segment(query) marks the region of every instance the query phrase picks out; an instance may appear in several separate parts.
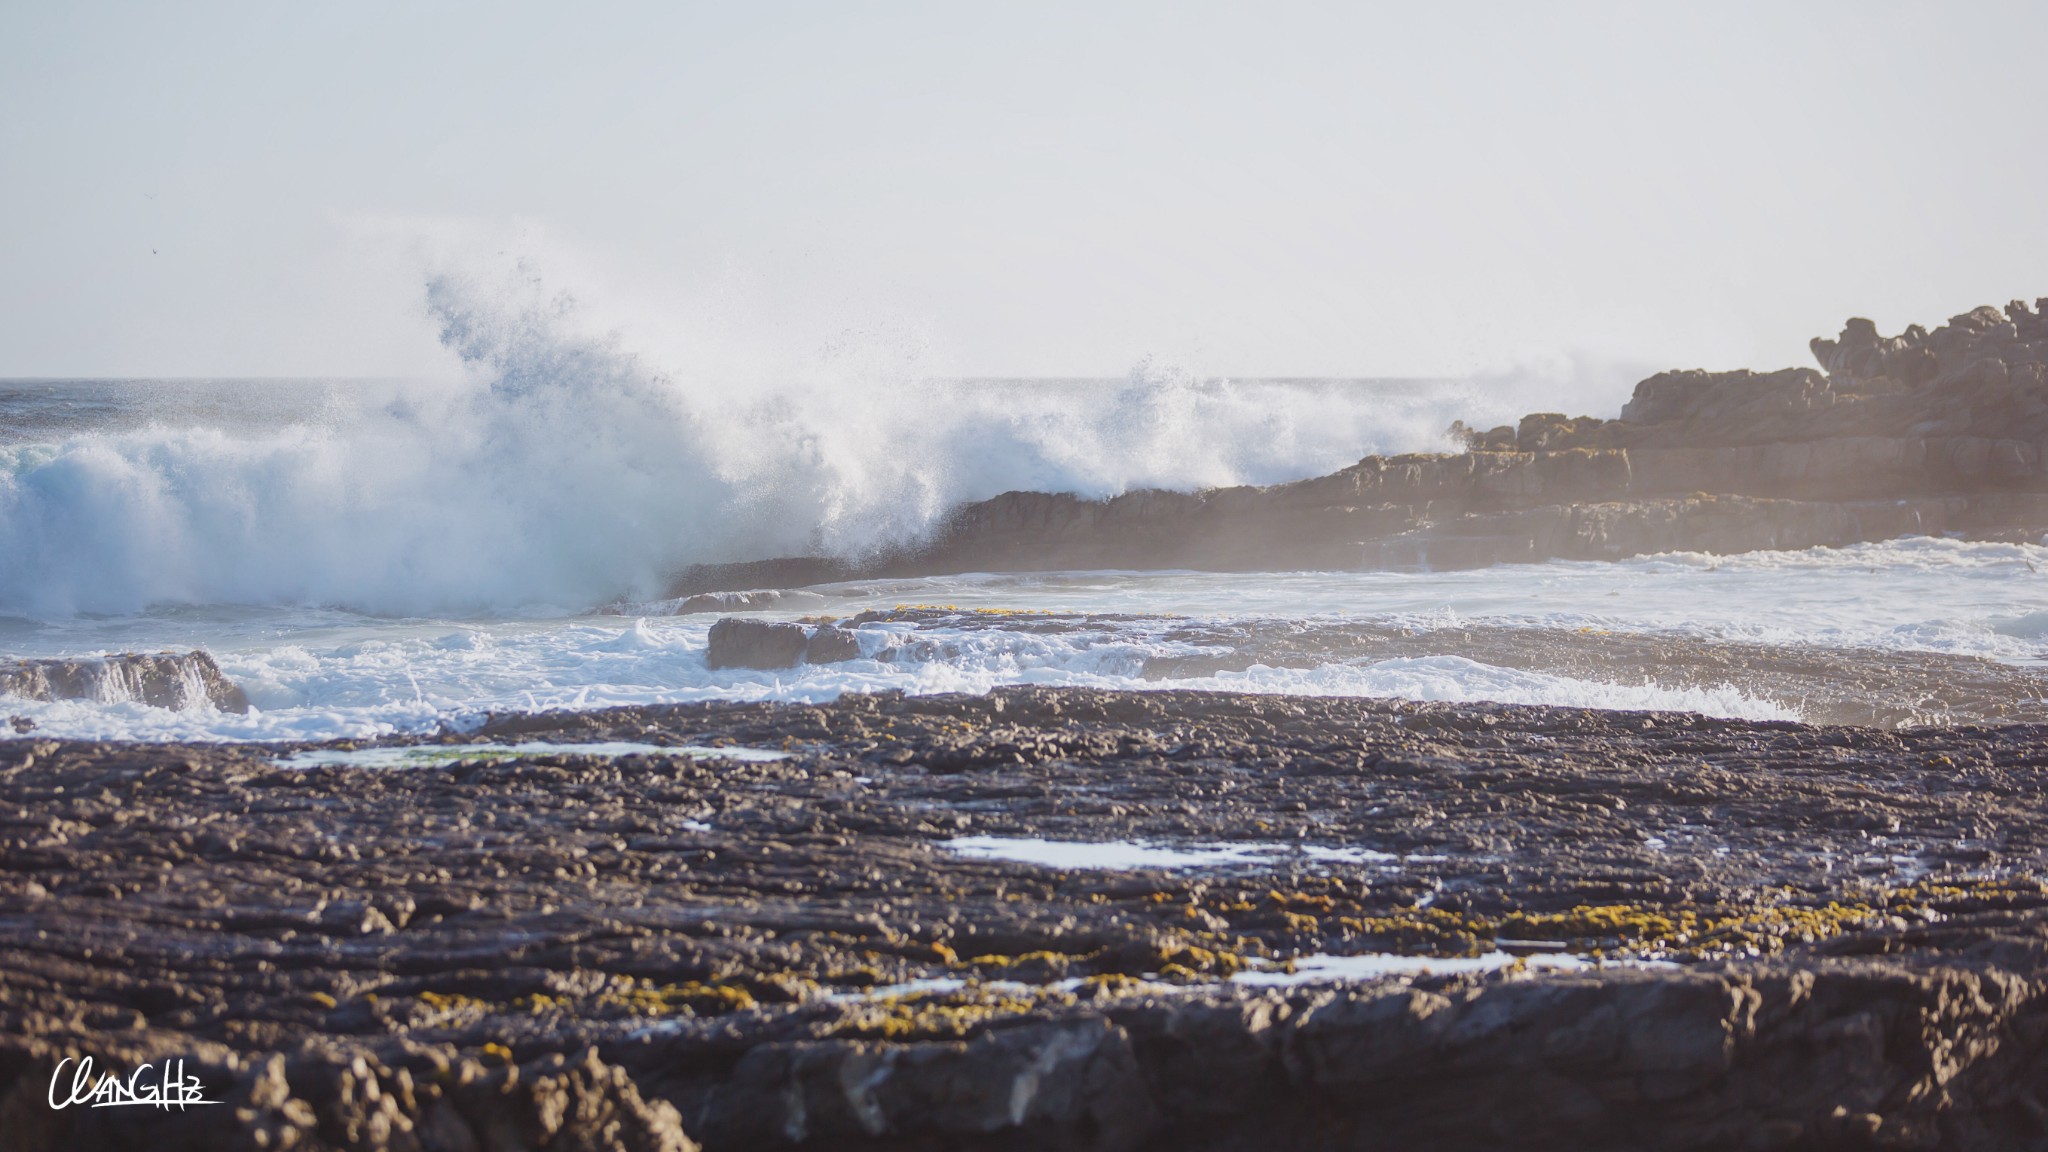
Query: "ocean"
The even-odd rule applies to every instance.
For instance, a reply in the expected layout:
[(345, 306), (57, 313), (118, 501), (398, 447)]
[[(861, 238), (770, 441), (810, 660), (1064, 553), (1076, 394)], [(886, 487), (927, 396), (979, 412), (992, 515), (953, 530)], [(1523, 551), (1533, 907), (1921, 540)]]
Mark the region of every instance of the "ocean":
[[(757, 614), (772, 619), (846, 615), (918, 604), (1085, 615), (1082, 624), (1050, 630), (986, 619), (955, 629), (887, 622), (863, 630), (863, 659), (770, 672), (706, 669), (706, 631), (719, 614), (659, 615), (664, 579), (688, 564), (810, 553), (853, 555), (917, 540), (953, 504), (1019, 488), (1107, 495), (1133, 488), (1272, 483), (1324, 474), (1371, 452), (1437, 449), (1452, 417), (1482, 425), (1528, 403), (1451, 381), (1207, 380), (1142, 369), (1124, 380), (845, 382), (737, 392), (675, 382), (607, 349), (522, 335), (473, 338), (466, 375), (445, 381), (0, 381), (0, 659), (202, 647), (251, 697), (250, 714), (168, 710), (122, 701), (0, 702), (53, 736), (129, 739), (301, 740), (431, 731), (496, 712), (715, 699), (826, 700), (846, 691), (977, 692), (1017, 683), (1251, 691), (1684, 710), (1755, 719), (1800, 719), (1799, 702), (1754, 696), (1737, 683), (1674, 686), (1498, 667), (1460, 652), (1459, 626), (1480, 623), (1832, 648), (1928, 651), (2034, 665), (2048, 652), (2048, 547), (1926, 538), (1788, 553), (1658, 555), (1611, 563), (1557, 562), (1450, 572), (1082, 572), (855, 581), (807, 589)], [(1427, 655), (1160, 676), (1160, 663), (1216, 651), (1176, 635), (1175, 619), (1276, 628), (1347, 623), (1396, 626), (1443, 642)]]

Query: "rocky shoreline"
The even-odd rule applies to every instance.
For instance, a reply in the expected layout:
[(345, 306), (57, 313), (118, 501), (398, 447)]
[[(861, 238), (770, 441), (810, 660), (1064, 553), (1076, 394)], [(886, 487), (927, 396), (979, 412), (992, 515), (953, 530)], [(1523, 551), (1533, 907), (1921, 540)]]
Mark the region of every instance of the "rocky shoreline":
[[(1141, 670), (1151, 681), (1456, 654), (1500, 668), (1616, 685), (1727, 690), (1823, 723), (1730, 720), (1695, 714), (1203, 692), (1010, 687), (979, 696), (844, 695), (830, 704), (717, 703), (498, 715), (432, 736), (353, 746), (49, 741), (21, 716), (0, 746), (0, 1134), (19, 1149), (895, 1150), (2048, 1149), (2048, 673), (1943, 653), (1794, 648), (1550, 627), (898, 609), (792, 623), (725, 617), (710, 628), (706, 668), (946, 661), (991, 629), (1031, 635), (1131, 629), (1162, 640)], [(1464, 437), (1464, 452), (1378, 458), (1299, 484), (1098, 500), (1019, 492), (960, 509), (919, 548), (858, 561), (797, 556), (681, 573), (661, 611), (816, 610), (831, 602), (802, 586), (866, 576), (1090, 568), (1347, 569), (1834, 545), (1918, 533), (2037, 537), (2048, 523), (2048, 306), (1980, 310), (1887, 340), (1864, 320), (1813, 346), (1821, 371), (1664, 374), (1641, 383), (1618, 421), (1543, 415)], [(0, 694), (243, 711), (249, 700), (203, 652), (0, 665)], [(57, 1107), (70, 1086), (147, 1065), (194, 1076), (208, 1104), (180, 1109)]]
[[(2048, 527), (2048, 300), (1977, 308), (1929, 331), (1917, 325), (1887, 339), (1867, 320), (1851, 319), (1837, 339), (1812, 341), (1821, 370), (1667, 372), (1640, 382), (1616, 421), (1541, 412), (1487, 432), (1454, 426), (1464, 452), (1370, 457), (1326, 477), (1263, 488), (1237, 487), (1190, 493), (1143, 490), (1100, 501), (1060, 493), (1014, 492), (958, 508), (919, 546), (855, 560), (803, 557), (696, 567), (677, 575), (667, 594), (678, 601), (720, 591), (785, 588), (858, 577), (1113, 568), (1272, 569), (1454, 568), (1555, 559), (1614, 559), (1663, 551), (1737, 552), (1844, 545), (1919, 534), (2038, 539)], [(738, 607), (728, 602), (698, 601), (688, 611)]]
[[(284, 747), (0, 741), (0, 1123), (21, 1149), (80, 1148), (1271, 1148), (2048, 1148), (2048, 822), (2037, 803), (2048, 774), (2040, 723), (1885, 730), (1646, 713), (1342, 699), (1014, 688), (976, 697), (847, 696), (829, 705), (713, 704), (497, 717), (409, 769), (279, 765)], [(49, 1108), (44, 1099), (57, 1061), (88, 1053), (104, 1068), (182, 1058), (222, 1106), (186, 1110)], [(1114, 869), (1011, 859), (1042, 839), (1184, 852)], [(1358, 957), (1435, 957), (1440, 966), (1374, 981), (1330, 984), (1316, 972)], [(490, 746), (530, 740), (654, 746), (505, 755)]]

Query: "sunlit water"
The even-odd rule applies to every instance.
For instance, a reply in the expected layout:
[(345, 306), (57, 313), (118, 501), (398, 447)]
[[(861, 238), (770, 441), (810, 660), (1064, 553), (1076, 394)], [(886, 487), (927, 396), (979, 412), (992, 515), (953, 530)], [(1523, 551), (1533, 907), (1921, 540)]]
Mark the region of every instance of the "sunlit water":
[[(1580, 679), (1487, 665), (1460, 656), (1448, 632), (1443, 655), (1299, 668), (1262, 667), (1173, 682), (1141, 678), (1148, 657), (1197, 654), (1155, 621), (1104, 621), (1080, 631), (1045, 633), (1022, 628), (928, 629), (922, 636), (947, 641), (948, 656), (922, 661), (871, 658), (909, 635), (910, 624), (890, 623), (861, 629), (865, 659), (772, 671), (705, 668), (706, 633), (716, 617), (386, 618), (328, 608), (211, 607), (163, 609), (118, 617), (0, 618), (0, 652), (44, 656), (198, 646), (210, 650), (256, 705), (248, 716), (81, 702), (5, 702), (50, 733), (134, 738), (297, 739), (429, 730), (488, 712), (721, 699), (826, 701), (845, 691), (981, 692), (1002, 684), (1168, 687), (1689, 710), (1752, 718), (1794, 718), (1788, 706), (1723, 687), (1671, 688)], [(918, 603), (1106, 613), (1175, 613), (1207, 619), (1284, 618), (1398, 622), (1435, 631), (1466, 621), (1671, 633), (1708, 638), (1971, 654), (2012, 662), (2037, 662), (2048, 647), (2048, 548), (1911, 538), (1843, 549), (1727, 557), (1663, 556), (1613, 563), (1556, 563), (1443, 573), (1087, 574), (953, 577), (829, 586), (763, 618), (782, 619)]]
[[(611, 352), (527, 331), (475, 356), (473, 380), (416, 390), (392, 383), (0, 385), (0, 659), (201, 647), (211, 652), (256, 705), (247, 716), (87, 702), (0, 702), (47, 734), (120, 738), (299, 739), (431, 731), (494, 712), (720, 699), (825, 701), (845, 691), (982, 692), (1002, 684), (1164, 687), (1687, 710), (1747, 718), (1795, 718), (1791, 706), (1721, 685), (1670, 688), (1497, 667), (1466, 658), (1447, 631), (1442, 653), (1157, 681), (1141, 676), (1149, 658), (1199, 655), (1156, 617), (1386, 622), (1439, 632), (1467, 620), (1800, 645), (1929, 650), (2031, 664), (2048, 652), (2048, 547), (1921, 538), (1831, 550), (1508, 566), (1458, 572), (985, 574), (824, 585), (761, 614), (771, 620), (924, 604), (1149, 616), (1054, 633), (1007, 627), (929, 630), (944, 656), (875, 660), (911, 630), (906, 622), (863, 628), (863, 660), (775, 671), (707, 670), (706, 633), (716, 616), (587, 616), (594, 604), (659, 594), (659, 575), (687, 562), (772, 554), (822, 543), (910, 539), (951, 501), (1021, 486), (1103, 493), (1149, 483), (1266, 482), (1327, 472), (1360, 448), (1421, 449), (1472, 398), (1449, 386), (1376, 382), (1223, 382), (1135, 376), (1129, 381), (931, 385), (922, 395), (947, 400), (944, 419), (890, 410), (940, 436), (876, 429), (865, 439), (841, 439), (789, 396), (759, 398), (705, 425), (704, 397)], [(756, 449), (783, 473), (760, 492), (726, 456)]]

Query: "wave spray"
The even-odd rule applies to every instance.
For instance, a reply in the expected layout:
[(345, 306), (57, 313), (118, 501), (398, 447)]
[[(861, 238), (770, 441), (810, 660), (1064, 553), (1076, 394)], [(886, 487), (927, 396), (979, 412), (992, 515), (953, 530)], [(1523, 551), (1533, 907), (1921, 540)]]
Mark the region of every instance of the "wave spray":
[(347, 403), (270, 427), (185, 422), (0, 447), (0, 612), (48, 616), (183, 604), (331, 605), (386, 615), (493, 615), (575, 611), (613, 596), (650, 597), (684, 565), (799, 554), (854, 556), (918, 540), (954, 504), (1021, 488), (1104, 496), (1139, 487), (1184, 488), (1284, 481), (1328, 472), (1373, 451), (1427, 448), (1472, 399), (1442, 385), (1216, 380), (1146, 362), (1121, 381), (959, 381), (922, 376), (913, 357), (833, 353), (769, 373), (649, 361), (611, 334), (591, 334), (574, 305), (522, 275), (516, 288), (445, 272), (428, 278), (425, 301), (445, 346), (466, 369), (460, 383), (353, 391)]

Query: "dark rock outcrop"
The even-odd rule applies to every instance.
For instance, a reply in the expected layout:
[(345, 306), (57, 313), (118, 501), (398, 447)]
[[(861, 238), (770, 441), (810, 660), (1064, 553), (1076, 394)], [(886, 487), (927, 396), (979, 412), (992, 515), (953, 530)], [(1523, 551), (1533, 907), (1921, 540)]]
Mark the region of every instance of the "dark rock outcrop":
[(714, 670), (726, 668), (775, 669), (793, 666), (802, 661), (810, 638), (805, 628), (799, 625), (744, 618), (728, 617), (716, 621), (709, 630), (706, 666)]
[(825, 664), (861, 658), (860, 642), (853, 632), (827, 623), (806, 629), (804, 625), (731, 617), (717, 620), (709, 631), (706, 664), (712, 670), (735, 667), (767, 670), (792, 667), (802, 663)]
[(704, 593), (745, 589), (768, 590), (843, 580), (859, 575), (858, 567), (841, 560), (825, 557), (787, 557), (726, 564), (692, 565), (672, 580), (668, 593), (672, 597), (688, 597)]
[(1400, 983), (1295, 996), (1150, 998), (955, 1041), (887, 1042), (837, 1040), (772, 1043), (753, 1048), (699, 1106), (700, 1132), (710, 1149), (822, 1146), (1092, 1149), (1294, 1149), (2043, 1147), (2038, 1076), (2048, 1072), (2041, 1047), (2013, 1034), (2048, 1023), (2048, 990), (2024, 977), (1952, 970), (1911, 974), (1872, 963), (1837, 963), (1816, 967), (1655, 974), (1636, 972), (1416, 986)]
[[(1100, 501), (1058, 493), (1013, 492), (956, 509), (926, 543), (861, 567), (869, 575), (1107, 567), (1248, 570), (1279, 568), (1457, 567), (1554, 558), (1605, 559), (1664, 551), (1732, 552), (1834, 546), (1920, 533), (2035, 538), (2048, 531), (2048, 317), (2018, 301), (2004, 310), (1980, 307), (1930, 332), (1916, 326), (1884, 339), (1868, 320), (1851, 320), (1838, 339), (1813, 342), (1822, 370), (1666, 372), (1640, 382), (1617, 421), (1540, 412), (1486, 432), (1452, 426), (1463, 453), (1374, 456), (1325, 477), (1262, 488), (1239, 487), (1191, 493), (1143, 490)], [(698, 568), (679, 584), (695, 592), (722, 572)], [(827, 561), (787, 561), (786, 572), (811, 562), (843, 580), (850, 569)], [(739, 573), (753, 588), (766, 568)]]
[(251, 705), (242, 689), (230, 681), (208, 653), (196, 650), (189, 653), (128, 653), (92, 658), (26, 659), (0, 663), (0, 693), (35, 700), (85, 699), (105, 703), (135, 701), (157, 707), (177, 709), (207, 705), (225, 712), (246, 713)]
[[(598, 607), (593, 614), (619, 616), (663, 616), (775, 609), (780, 610), (826, 604), (826, 597), (814, 592), (794, 589), (736, 588), (723, 591), (697, 593), (654, 601), (617, 601)], [(801, 569), (791, 569), (783, 574), (800, 580), (806, 573)], [(741, 578), (751, 578), (757, 573), (745, 572)]]
[(861, 658), (861, 647), (858, 639), (852, 631), (829, 624), (818, 626), (810, 635), (804, 654), (805, 662), (813, 664), (835, 663)]

